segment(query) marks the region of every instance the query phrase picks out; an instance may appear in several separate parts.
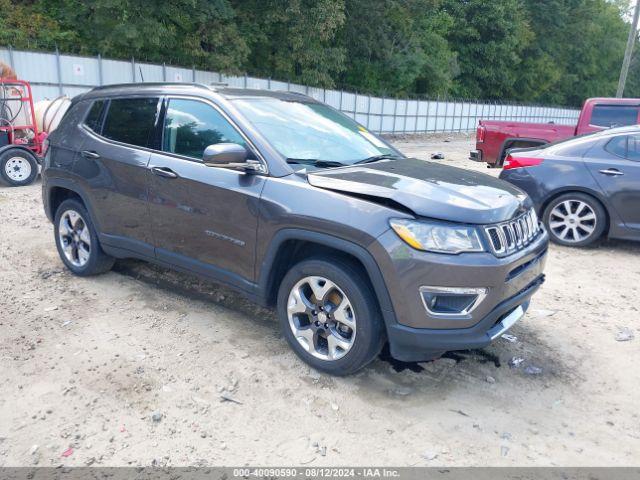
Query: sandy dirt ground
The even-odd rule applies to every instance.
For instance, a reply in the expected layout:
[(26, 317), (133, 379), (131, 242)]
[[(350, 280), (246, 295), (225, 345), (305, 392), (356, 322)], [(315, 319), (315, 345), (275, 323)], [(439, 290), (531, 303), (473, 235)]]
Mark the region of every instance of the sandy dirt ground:
[[(548, 281), (534, 299), (529, 314), (510, 331), (517, 339), (501, 339), (485, 350), (453, 353), (432, 363), (398, 364), (383, 356), (359, 374), (348, 378), (332, 378), (311, 370), (288, 349), (272, 314), (213, 284), (134, 261), (118, 261), (113, 272), (94, 278), (76, 278), (64, 269), (54, 246), (52, 229), (42, 210), (39, 182), (23, 189), (0, 187), (0, 466), (119, 465), (340, 465), (447, 466), (492, 465), (628, 466), (640, 464), (640, 311), (640, 244), (608, 242), (596, 249), (576, 250), (551, 246), (547, 269)], [(445, 163), (486, 171), (484, 167), (465, 159), (473, 144), (468, 136), (394, 140), (403, 152), (426, 159), (435, 151), (446, 153)], [(626, 328), (636, 335), (629, 341), (616, 340)]]

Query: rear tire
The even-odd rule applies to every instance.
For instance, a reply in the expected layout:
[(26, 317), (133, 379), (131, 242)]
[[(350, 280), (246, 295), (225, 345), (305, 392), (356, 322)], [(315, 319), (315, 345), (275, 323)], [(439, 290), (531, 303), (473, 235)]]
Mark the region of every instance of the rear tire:
[(285, 276), (280, 285), (277, 304), (278, 317), (286, 340), (297, 355), (305, 362), (317, 370), (339, 376), (350, 375), (361, 369), (375, 359), (381, 350), (385, 340), (383, 322), (377, 301), (369, 281), (358, 266), (348, 261), (330, 257), (321, 257), (303, 261), (293, 266)]
[(571, 192), (560, 196), (552, 200), (546, 208), (543, 215), (543, 220), (552, 241), (563, 246), (584, 247), (595, 244), (604, 234), (607, 224), (607, 214), (600, 202), (590, 195), (577, 192)]
[(109, 271), (114, 263), (114, 259), (103, 251), (99, 242), (96, 230), (86, 209), (82, 203), (75, 199), (67, 199), (61, 203), (56, 212), (54, 222), (54, 232), (56, 244), (60, 257), (67, 268), (73, 273), (79, 276), (90, 276), (99, 274)]
[(35, 156), (31, 153), (18, 148), (11, 148), (0, 154), (0, 176), (4, 182), (13, 187), (25, 186), (31, 184), (37, 178), (39, 165)]

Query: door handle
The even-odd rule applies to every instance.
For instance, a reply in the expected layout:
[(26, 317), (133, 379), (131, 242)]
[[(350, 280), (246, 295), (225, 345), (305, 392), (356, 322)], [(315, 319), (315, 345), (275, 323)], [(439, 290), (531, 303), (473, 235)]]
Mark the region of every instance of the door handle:
[(151, 170), (153, 174), (166, 178), (174, 179), (178, 177), (178, 174), (166, 167), (152, 167)]
[(85, 150), (86, 151), (82, 151), (81, 154), (84, 158), (91, 159), (99, 159), (101, 156), (97, 153), (98, 152)]
[(621, 176), (625, 174), (619, 170), (614, 168), (610, 168), (610, 169), (599, 170), (599, 173), (610, 176)]

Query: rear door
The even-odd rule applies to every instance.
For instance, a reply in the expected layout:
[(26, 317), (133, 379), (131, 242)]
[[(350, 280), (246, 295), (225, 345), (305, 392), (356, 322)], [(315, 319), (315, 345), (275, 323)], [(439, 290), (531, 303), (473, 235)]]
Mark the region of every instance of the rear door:
[(203, 99), (173, 97), (166, 100), (163, 128), (162, 152), (153, 152), (150, 163), (150, 207), (157, 257), (161, 260), (246, 288), (254, 276), (255, 247), (260, 197), (266, 177), (227, 169), (206, 166), (202, 161), (203, 150), (210, 145), (220, 143), (236, 143), (248, 147), (247, 140), (218, 107)]
[(628, 228), (640, 231), (640, 135), (620, 135), (603, 142), (588, 153), (584, 160), (591, 173), (614, 209)]
[(87, 133), (74, 169), (88, 183), (91, 205), (102, 235), (101, 240), (106, 243), (139, 252), (152, 257), (153, 247), (148, 202), (148, 165), (159, 106), (159, 97), (127, 97), (108, 99), (101, 115), (97, 115), (98, 100), (85, 119), (84, 126)]

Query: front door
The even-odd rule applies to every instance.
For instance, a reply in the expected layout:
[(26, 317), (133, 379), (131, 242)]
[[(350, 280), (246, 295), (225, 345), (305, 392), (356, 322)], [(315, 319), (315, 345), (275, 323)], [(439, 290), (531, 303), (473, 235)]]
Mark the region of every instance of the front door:
[(621, 135), (613, 138), (600, 147), (596, 147), (597, 151), (589, 154), (584, 160), (596, 181), (624, 223), (626, 227), (640, 232), (640, 135)]
[(254, 279), (255, 247), (260, 196), (265, 182), (265, 177), (227, 169), (206, 166), (201, 159), (206, 146), (218, 143), (235, 143), (247, 146), (244, 138), (222, 113), (210, 103), (199, 99), (170, 98), (167, 102), (163, 128), (162, 153), (153, 153), (150, 162), (150, 209), (157, 256), (160, 260), (220, 279), (243, 288), (249, 288)]

